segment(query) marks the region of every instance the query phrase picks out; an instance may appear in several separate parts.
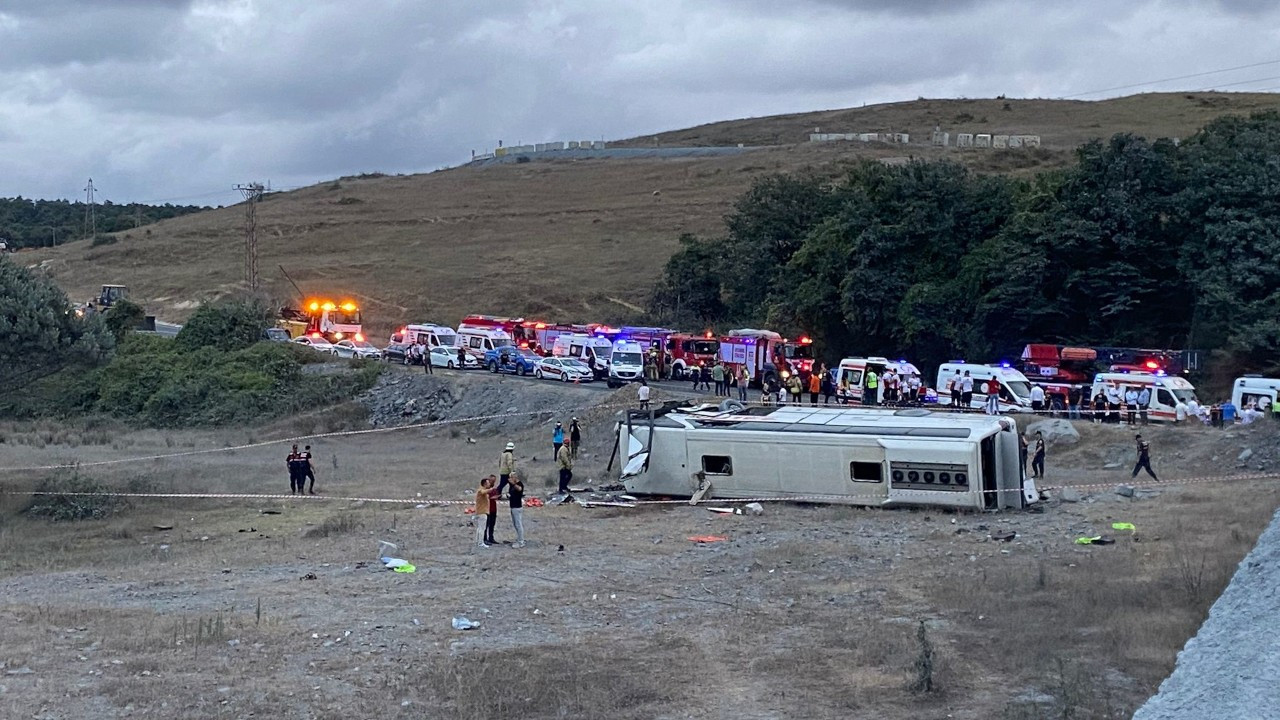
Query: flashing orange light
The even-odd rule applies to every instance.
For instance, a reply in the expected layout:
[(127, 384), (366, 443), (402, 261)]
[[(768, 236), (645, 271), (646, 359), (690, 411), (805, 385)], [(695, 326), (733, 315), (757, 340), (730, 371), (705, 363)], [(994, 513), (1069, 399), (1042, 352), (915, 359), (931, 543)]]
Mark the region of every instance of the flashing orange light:
[(403, 327), (399, 330), (399, 334), (403, 334), (407, 332), (407, 327)]
[(340, 340), (344, 337), (344, 333), (340, 332), (336, 332), (334, 335), (335, 339)]
[(363, 335), (359, 333), (358, 333), (354, 335), (354, 340), (358, 342), (363, 342), (365, 339)]
[(309, 304), (309, 309), (314, 312), (320, 310), (320, 304), (317, 302), (313, 302)]
[(355, 304), (351, 302), (346, 302), (341, 305), (341, 309), (346, 312), (354, 312), (356, 308)]
[(520, 346), (519, 347), (523, 349), (527, 349), (530, 345), (526, 342), (521, 342)]
[(1153, 360), (1149, 360), (1145, 362), (1145, 367), (1152, 370), (1159, 369), (1159, 363)]
[(334, 310), (336, 306), (331, 302), (326, 302), (320, 307), (326, 311), (330, 311)]
[(321, 338), (321, 334), (318, 332), (313, 332), (311, 335), (312, 338)]
[(809, 336), (803, 336), (798, 340), (802, 344), (811, 344), (812, 340)]
[(714, 336), (713, 335), (712, 331), (708, 330), (705, 333), (705, 338), (710, 339)]
[(546, 323), (542, 322), (538, 322), (534, 325), (536, 329), (544, 329), (547, 327)]

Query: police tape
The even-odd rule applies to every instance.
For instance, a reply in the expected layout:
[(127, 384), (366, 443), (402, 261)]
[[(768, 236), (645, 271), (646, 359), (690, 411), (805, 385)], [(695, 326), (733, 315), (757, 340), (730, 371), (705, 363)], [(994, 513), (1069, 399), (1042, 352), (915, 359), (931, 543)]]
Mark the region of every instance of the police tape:
[[(451, 500), (419, 497), (407, 498), (387, 498), (362, 496), (275, 494), (271, 493), (192, 493), (114, 492), (107, 491), (89, 492), (42, 490), (23, 491), (15, 490), (3, 490), (0, 495), (23, 496), (109, 497), (164, 499), (223, 499), (329, 501), (438, 506), (473, 505), (473, 500)], [(1045, 493), (1065, 489), (1102, 489), (1126, 486), (1137, 489), (1144, 488), (1202, 484), (1231, 481), (1259, 480), (1280, 478), (1280, 473), (1256, 473), (1232, 475), (1207, 476), (1161, 480), (1122, 482), (1066, 484), (1037, 488)], [(873, 499), (892, 504), (895, 498), (885, 493), (808, 494), (803, 494), (732, 498), (708, 497), (699, 504), (765, 503), (791, 502), (836, 503), (853, 499)], [(693, 505), (689, 499), (637, 499), (624, 501), (628, 505)], [(926, 493), (936, 497), (943, 493), (958, 495), (970, 494), (965, 491), (945, 491), (914, 488), (891, 488), (892, 493)], [(1024, 493), (1023, 487), (972, 491), (977, 494)], [(585, 499), (586, 504), (598, 504), (612, 501), (596, 499)], [(612, 495), (612, 491), (600, 491), (605, 496)], [(587, 496), (587, 490), (579, 493)]]

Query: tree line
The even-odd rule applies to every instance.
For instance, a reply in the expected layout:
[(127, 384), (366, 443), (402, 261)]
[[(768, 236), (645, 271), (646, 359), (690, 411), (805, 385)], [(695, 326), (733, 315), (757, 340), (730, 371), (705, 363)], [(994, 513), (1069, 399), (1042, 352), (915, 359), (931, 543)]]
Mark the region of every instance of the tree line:
[(927, 366), (958, 357), (983, 362), (1016, 357), (1029, 342), (1217, 350), (1245, 370), (1280, 366), (1280, 114), (1273, 112), (1219, 118), (1182, 143), (1121, 134), (1079, 147), (1077, 165), (1024, 178), (974, 173), (955, 163), (914, 161), (901, 167), (866, 161), (834, 180), (814, 174), (763, 176), (734, 204), (723, 237), (682, 236), (651, 296), (650, 310), (665, 322), (723, 327), (756, 324), (812, 335), (829, 358), (852, 355), (907, 356)]
[[(85, 223), (87, 203), (62, 200), (35, 200), (16, 197), (12, 198), (0, 198), (0, 241), (6, 242), (11, 249), (30, 247), (47, 247), (87, 237), (90, 232)], [(200, 211), (208, 208), (191, 205), (149, 205), (136, 203), (115, 204), (108, 201), (94, 205), (94, 212), (97, 233), (116, 233), (162, 220)]]

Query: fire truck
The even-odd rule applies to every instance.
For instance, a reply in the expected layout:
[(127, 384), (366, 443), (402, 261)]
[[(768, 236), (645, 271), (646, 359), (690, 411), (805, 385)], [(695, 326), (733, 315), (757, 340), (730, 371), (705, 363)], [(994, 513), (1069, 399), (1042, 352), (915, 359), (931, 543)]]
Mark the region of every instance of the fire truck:
[(720, 342), (710, 330), (701, 335), (682, 333), (673, 333), (666, 338), (667, 364), (669, 368), (669, 377), (673, 380), (683, 380), (690, 371), (712, 363), (719, 356)]
[(1170, 375), (1184, 375), (1198, 368), (1198, 352), (1111, 347), (1063, 346), (1051, 344), (1028, 344), (1024, 349), (1017, 367), (1032, 383), (1043, 388), (1047, 395), (1060, 395), (1064, 402), (1073, 388), (1089, 388), (1098, 372), (1140, 372)]
[(774, 384), (796, 373), (806, 377), (812, 370), (814, 362), (811, 339), (803, 336), (796, 341), (790, 341), (774, 331), (745, 328), (731, 331), (720, 339), (720, 359), (735, 372), (745, 366), (751, 376), (753, 385), (759, 385), (763, 380)]
[(323, 337), (331, 342), (337, 342), (343, 339), (363, 340), (362, 317), (357, 305), (349, 300), (339, 303), (319, 298), (304, 301), (301, 308), (283, 307), (276, 325), (288, 331), (292, 339), (303, 335)]

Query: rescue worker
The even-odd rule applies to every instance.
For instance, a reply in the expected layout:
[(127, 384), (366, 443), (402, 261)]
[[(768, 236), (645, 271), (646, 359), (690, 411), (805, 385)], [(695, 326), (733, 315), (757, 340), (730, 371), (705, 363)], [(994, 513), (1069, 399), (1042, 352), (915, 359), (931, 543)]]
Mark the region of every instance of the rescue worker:
[(303, 481), (303, 476), (301, 472), (301, 455), (298, 450), (298, 446), (295, 443), (287, 457), (286, 462), (290, 478), (290, 486), (291, 494), (296, 494)]
[(692, 391), (696, 393), (699, 389), (701, 382), (701, 374), (702, 368), (699, 366), (693, 366), (688, 371), (689, 376), (692, 380)]
[(747, 394), (751, 378), (751, 376), (745, 364), (738, 370), (738, 397), (740, 402), (747, 403)]
[(559, 471), (559, 481), (558, 492), (566, 495), (569, 491), (569, 486), (572, 479), (573, 458), (568, 448), (561, 444), (557, 449), (556, 460)]
[(879, 378), (873, 369), (868, 368), (866, 372), (865, 388), (863, 394), (863, 404), (867, 406), (874, 406), (878, 403), (879, 382)]
[(829, 405), (833, 396), (835, 395), (835, 385), (831, 375), (824, 363), (819, 371), (820, 381), (820, 391), (823, 397), (823, 401), (824, 405)]
[(574, 417), (571, 420), (569, 435), (571, 454), (575, 461), (578, 456), (579, 448), (581, 440), (581, 427), (578, 418)]
[(818, 405), (818, 401), (819, 395), (822, 391), (823, 387), (821, 372), (815, 371), (810, 373), (808, 381), (808, 388), (810, 397), (811, 405), (815, 407)]
[[(315, 480), (314, 467), (312, 461), (311, 445), (306, 445), (301, 456), (301, 468), (303, 472), (303, 478), (310, 480), (309, 494), (315, 495), (314, 486)], [(299, 495), (302, 491), (302, 478), (299, 481)]]
[(515, 447), (514, 443), (509, 441), (506, 445), (500, 457), (499, 466), (499, 480), (497, 488), (500, 495), (514, 473), (516, 468), (516, 461), (514, 457), (514, 451)]
[(704, 392), (709, 392), (711, 389), (712, 375), (712, 371), (710, 367), (703, 365), (700, 370), (699, 376)]
[(793, 373), (788, 380), (788, 391), (790, 395), (790, 400), (792, 404), (798, 406), (802, 404), (802, 399), (803, 387), (802, 382), (798, 374)]
[(658, 354), (656, 346), (650, 346), (647, 356), (647, 362), (645, 375), (647, 380), (658, 380)]
[(1139, 392), (1133, 387), (1129, 387), (1125, 392), (1124, 399), (1127, 422), (1128, 425), (1132, 426), (1136, 425)]
[(884, 405), (894, 405), (896, 401), (897, 376), (892, 367), (888, 367), (880, 379), (883, 389)]
[(1035, 434), (1035, 442), (1034, 453), (1032, 461), (1032, 479), (1042, 479), (1044, 475), (1044, 463), (1046, 450), (1042, 432), (1038, 430)]
[(564, 430), (560, 422), (556, 422), (553, 432), (553, 457), (558, 456), (559, 451), (564, 443)]
[(1158, 478), (1150, 466), (1150, 448), (1149, 443), (1143, 440), (1141, 434), (1137, 434), (1135, 438), (1137, 454), (1137, 460), (1132, 473), (1132, 478), (1136, 478), (1140, 469), (1144, 469), (1153, 479), (1158, 481)]
[(718, 362), (714, 362), (711, 372), (714, 383), (714, 395), (721, 396), (725, 395), (725, 382), (724, 367)]
[(1276, 400), (1271, 403), (1271, 411), (1273, 420), (1280, 421), (1280, 396), (1278, 396)]

